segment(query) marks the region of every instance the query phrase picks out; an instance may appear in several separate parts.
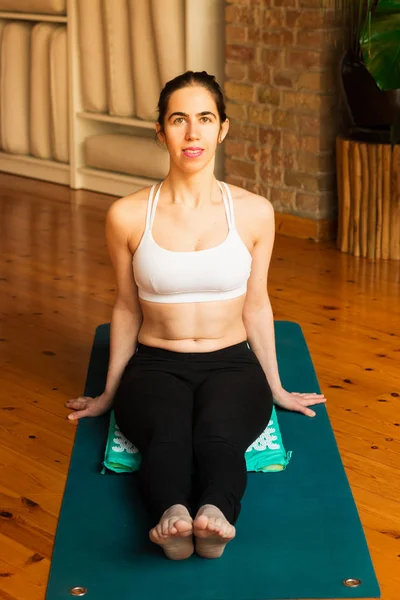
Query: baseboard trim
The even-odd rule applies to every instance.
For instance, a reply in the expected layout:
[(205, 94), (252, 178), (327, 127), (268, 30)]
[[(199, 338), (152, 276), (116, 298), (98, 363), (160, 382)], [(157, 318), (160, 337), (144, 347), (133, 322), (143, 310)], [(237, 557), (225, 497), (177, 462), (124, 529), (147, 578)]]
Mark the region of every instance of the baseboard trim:
[(275, 212), (275, 223), (276, 233), (287, 236), (305, 239), (312, 239), (317, 242), (326, 241), (330, 241), (336, 239), (337, 231), (337, 220), (331, 219), (315, 220), (301, 217), (287, 213)]

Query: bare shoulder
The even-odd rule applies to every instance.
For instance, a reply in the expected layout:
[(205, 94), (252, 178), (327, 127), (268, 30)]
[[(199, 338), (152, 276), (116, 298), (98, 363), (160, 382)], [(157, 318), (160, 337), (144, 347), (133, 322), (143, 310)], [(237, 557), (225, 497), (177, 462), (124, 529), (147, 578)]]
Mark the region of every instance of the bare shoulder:
[(150, 190), (149, 186), (126, 196), (118, 199), (113, 202), (110, 207), (107, 214), (107, 218), (117, 222), (119, 221), (128, 220), (130, 221), (139, 217), (144, 210), (146, 210), (148, 197)]
[(229, 184), (229, 189), (231, 190), (232, 196), (235, 206), (235, 212), (237, 215), (238, 219), (249, 224), (252, 224), (258, 228), (265, 231), (266, 227), (274, 222), (274, 209), (270, 200), (263, 196), (251, 192), (235, 185)]
[(125, 237), (135, 245), (136, 238), (141, 235), (145, 223), (148, 199), (151, 187), (146, 187), (124, 197), (118, 199), (114, 201), (108, 210), (106, 220), (106, 225), (109, 232), (116, 235)]

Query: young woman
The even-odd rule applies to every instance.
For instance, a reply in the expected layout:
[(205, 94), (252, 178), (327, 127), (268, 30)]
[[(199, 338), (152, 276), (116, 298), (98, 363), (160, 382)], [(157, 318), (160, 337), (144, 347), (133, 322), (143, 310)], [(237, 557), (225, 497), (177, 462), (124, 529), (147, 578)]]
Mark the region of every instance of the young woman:
[(167, 83), (160, 95), (156, 128), (159, 141), (166, 146), (170, 156), (170, 171), (163, 182), (116, 201), (108, 211), (106, 229), (109, 252), (117, 278), (117, 296), (111, 319), (110, 361), (105, 390), (98, 398), (81, 397), (67, 402), (71, 419), (99, 415), (114, 407), (117, 423), (125, 437), (138, 447), (143, 457), (139, 477), (142, 491), (157, 524), (150, 532), (151, 541), (162, 546), (167, 557), (177, 560), (188, 558), (194, 551), (202, 557), (216, 558), (221, 556), (227, 543), (235, 536), (235, 528), (246, 483), (245, 451), (268, 425), (274, 401), (283, 408), (315, 416), (309, 406), (326, 401), (323, 395), (290, 393), (282, 388), (277, 367), (272, 310), (267, 291), (267, 278), (274, 238), (274, 210), (268, 200), (238, 187), (225, 185), (214, 177), (215, 151), (227, 135), (229, 126), (222, 92), (214, 77), (204, 72), (186, 72)]

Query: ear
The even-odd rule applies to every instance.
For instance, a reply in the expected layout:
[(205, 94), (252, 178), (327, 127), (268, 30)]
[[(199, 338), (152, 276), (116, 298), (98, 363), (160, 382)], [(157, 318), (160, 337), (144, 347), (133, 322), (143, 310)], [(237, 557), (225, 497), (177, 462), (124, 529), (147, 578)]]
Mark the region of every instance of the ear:
[(156, 123), (156, 134), (160, 142), (165, 145), (166, 143), (165, 139), (165, 135), (162, 130), (161, 125), (158, 123)]
[(220, 143), (222, 143), (226, 136), (228, 132), (229, 128), (229, 119), (226, 119), (221, 125), (220, 130), (219, 137), (218, 139)]

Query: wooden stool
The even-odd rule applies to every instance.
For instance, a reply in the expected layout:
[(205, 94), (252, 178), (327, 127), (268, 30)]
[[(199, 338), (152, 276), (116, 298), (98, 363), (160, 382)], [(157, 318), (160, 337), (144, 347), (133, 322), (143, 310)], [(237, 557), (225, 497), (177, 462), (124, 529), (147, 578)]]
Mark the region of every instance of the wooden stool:
[(337, 248), (342, 252), (373, 259), (400, 259), (400, 145), (393, 146), (383, 143), (363, 142), (338, 136), (336, 142), (338, 197), (339, 202)]

